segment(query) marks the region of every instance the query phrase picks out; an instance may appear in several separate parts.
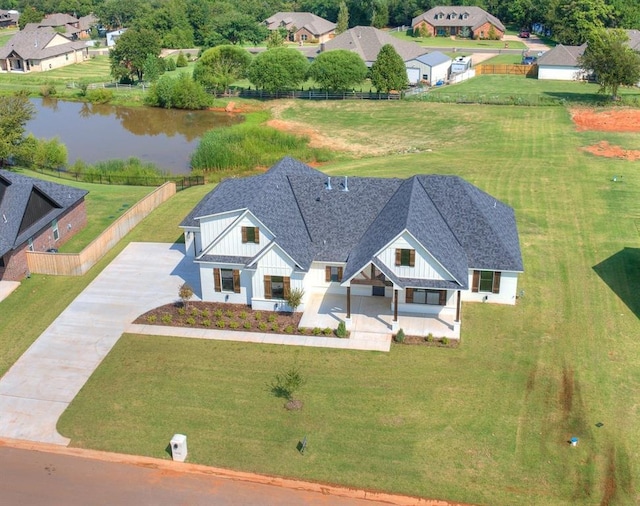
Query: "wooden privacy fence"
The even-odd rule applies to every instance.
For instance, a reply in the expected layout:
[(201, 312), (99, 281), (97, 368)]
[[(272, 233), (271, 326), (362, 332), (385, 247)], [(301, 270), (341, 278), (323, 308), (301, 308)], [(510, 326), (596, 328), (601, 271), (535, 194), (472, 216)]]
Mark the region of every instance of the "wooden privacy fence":
[(537, 77), (538, 69), (537, 65), (500, 64), (483, 64), (475, 67), (476, 75), (489, 74), (497, 74), (520, 75), (528, 77)]
[(128, 210), (79, 253), (73, 254), (37, 252), (27, 251), (27, 258), (28, 268), (31, 273), (57, 275), (69, 275), (78, 276), (83, 275), (96, 263), (117, 243), (142, 220), (161, 204), (176, 194), (176, 185), (172, 182), (167, 182), (142, 199)]

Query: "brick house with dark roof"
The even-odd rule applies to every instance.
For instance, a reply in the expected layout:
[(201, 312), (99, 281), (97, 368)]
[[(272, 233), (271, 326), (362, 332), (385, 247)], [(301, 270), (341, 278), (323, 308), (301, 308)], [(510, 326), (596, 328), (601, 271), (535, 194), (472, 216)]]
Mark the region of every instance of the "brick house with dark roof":
[(437, 6), (413, 18), (411, 27), (415, 34), (417, 30), (426, 31), (432, 36), (465, 36), (475, 39), (489, 39), (492, 29), (499, 40), (503, 38), (505, 31), (505, 27), (499, 19), (480, 8), (475, 6)]
[(515, 305), (518, 276), (523, 267), (514, 210), (457, 176), (417, 175), (407, 179), (361, 177), (333, 178), (296, 160), (285, 157), (264, 174), (252, 177), (227, 179), (201, 200), (180, 225), (184, 231), (186, 252), (200, 268), (202, 300), (246, 304), (261, 310), (287, 309), (286, 297), (293, 288), (303, 289), (306, 297), (316, 293), (340, 294), (346, 298), (347, 320), (351, 319), (351, 298), (355, 296), (379, 296), (388, 298), (397, 323), (398, 311), (450, 321), (459, 328), (461, 303), (468, 300)]
[(87, 191), (26, 176), (5, 170), (0, 170), (0, 280), (18, 281), (29, 274), (26, 251), (46, 251), (53, 248), (58, 248), (85, 226), (87, 219), (84, 198)]

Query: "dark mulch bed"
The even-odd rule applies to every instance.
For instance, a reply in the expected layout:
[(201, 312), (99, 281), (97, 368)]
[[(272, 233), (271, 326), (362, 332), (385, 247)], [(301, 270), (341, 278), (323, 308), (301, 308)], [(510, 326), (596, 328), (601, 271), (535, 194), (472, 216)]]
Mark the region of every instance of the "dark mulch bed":
[(445, 338), (441, 338), (422, 336), (405, 336), (403, 342), (398, 342), (397, 338), (398, 337), (394, 336), (394, 344), (417, 345), (429, 346), (436, 347), (441, 347), (454, 348), (460, 346), (460, 339)]
[(335, 337), (335, 329), (328, 328), (324, 329), (298, 329), (302, 313), (285, 313), (265, 311), (256, 311), (245, 305), (194, 301), (188, 303), (186, 310), (180, 302), (161, 306), (139, 316), (133, 323), (140, 324), (181, 327), (223, 329), (250, 332), (307, 335), (317, 335)]

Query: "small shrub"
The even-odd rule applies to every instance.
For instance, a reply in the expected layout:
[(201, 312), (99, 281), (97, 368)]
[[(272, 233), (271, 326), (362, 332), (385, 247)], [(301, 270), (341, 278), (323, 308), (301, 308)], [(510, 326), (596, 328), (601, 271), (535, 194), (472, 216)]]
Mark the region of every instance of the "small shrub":
[(211, 326), (211, 320), (207, 318), (205, 319), (203, 319), (201, 323), (204, 327), (208, 327), (207, 328)]
[(294, 331), (294, 327), (292, 325), (288, 325), (284, 328), (284, 332), (288, 334), (292, 334)]
[(208, 318), (210, 317), (210, 313), (209, 309), (203, 309), (201, 312), (201, 316), (204, 318)]
[(322, 334), (322, 329), (318, 327), (314, 327), (316, 328), (313, 328), (312, 333), (314, 336), (318, 336)]
[(194, 325), (195, 325), (196, 321), (194, 317), (192, 316), (191, 316), (186, 319), (186, 324), (191, 326)]
[(240, 319), (245, 320), (247, 319), (248, 315), (249, 314), (245, 311), (241, 311), (239, 314)]
[(444, 346), (447, 346), (449, 343), (449, 339), (446, 337), (442, 337), (440, 341)]
[(45, 84), (40, 87), (40, 93), (42, 97), (44, 97), (55, 96), (57, 92), (56, 88), (54, 84), (48, 83), (49, 84)]
[(226, 328), (226, 323), (225, 321), (220, 319), (216, 321), (216, 325), (217, 327), (222, 329)]
[(338, 325), (336, 332), (336, 336), (340, 338), (345, 338), (347, 335), (346, 325), (344, 321), (341, 321)]
[(196, 317), (200, 316), (200, 312), (197, 308), (193, 308), (190, 313), (191, 316)]
[(405, 340), (405, 334), (403, 330), (404, 329), (399, 329), (399, 330), (395, 336), (395, 341), (398, 343), (403, 343)]
[(260, 322), (258, 326), (259, 330), (264, 331), (266, 331), (268, 327), (266, 323), (264, 322)]
[(186, 313), (186, 311), (184, 307), (181, 307), (177, 309), (177, 311), (180, 316), (184, 316)]
[(165, 61), (165, 70), (168, 71), (175, 71), (176, 69), (176, 61), (172, 58), (166, 58)]
[(262, 313), (258, 311), (259, 312), (256, 312), (254, 316), (255, 318), (255, 320), (259, 321), (261, 320), (263, 315), (262, 314)]
[(244, 328), (247, 329), (251, 329), (252, 325), (251, 326), (251, 322), (247, 321), (245, 321), (243, 325)]
[(162, 315), (161, 319), (163, 323), (168, 324), (172, 323), (173, 319), (172, 315), (168, 313), (166, 313)]
[(218, 309), (214, 311), (214, 316), (218, 319), (220, 319), (223, 315), (223, 311), (219, 309)]
[(272, 314), (271, 313), (268, 317), (268, 322), (271, 323), (275, 322), (277, 318), (276, 315)]
[(97, 104), (104, 104), (108, 103), (112, 100), (113, 96), (112, 90), (101, 88), (88, 90), (86, 94), (86, 98), (89, 102)]
[(276, 321), (271, 324), (271, 330), (274, 332), (278, 332), (279, 330), (279, 326)]
[(434, 337), (432, 333), (429, 333), (426, 337), (426, 341), (430, 343), (432, 343), (434, 341)]
[(185, 282), (180, 287), (178, 293), (179, 298), (182, 302), (182, 306), (186, 309), (188, 309), (188, 304), (190, 300), (193, 296), (194, 292), (192, 288), (189, 284)]
[(230, 321), (229, 327), (234, 330), (239, 328), (240, 327), (240, 323), (236, 321), (232, 321), (231, 323)]
[(332, 335), (333, 334), (333, 330), (331, 328), (327, 327), (323, 330), (323, 334), (326, 336)]
[(225, 311), (225, 316), (227, 316), (229, 318), (233, 318), (234, 316), (234, 315), (233, 311), (229, 310)]
[(176, 67), (187, 67), (188, 65), (188, 61), (186, 57), (183, 53), (184, 52), (180, 51), (176, 61)]
[(151, 315), (147, 316), (147, 322), (152, 324), (156, 322), (157, 318), (157, 316), (155, 315)]

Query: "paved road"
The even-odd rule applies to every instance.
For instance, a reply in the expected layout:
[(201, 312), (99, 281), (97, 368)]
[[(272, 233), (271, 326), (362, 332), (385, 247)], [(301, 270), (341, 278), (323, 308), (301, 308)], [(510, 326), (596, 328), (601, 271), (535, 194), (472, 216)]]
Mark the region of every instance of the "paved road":
[(0, 446), (0, 504), (7, 506), (22, 505), (26, 506), (55, 505), (75, 506), (126, 505), (187, 505), (191, 506), (204, 505), (228, 506), (243, 505), (373, 506), (387, 503), (330, 495), (302, 490), (296, 490), (270, 485), (241, 481), (196, 473), (183, 473), (178, 471), (96, 460), (86, 458)]
[(200, 286), (197, 268), (185, 257), (181, 246), (153, 243), (132, 243), (85, 289), (32, 345), (0, 380), (0, 437), (19, 439), (67, 445), (70, 441), (56, 432), (56, 425), (60, 416), (119, 338), (128, 324), (140, 314), (153, 308), (176, 300), (179, 287), (186, 280), (197, 290)]

